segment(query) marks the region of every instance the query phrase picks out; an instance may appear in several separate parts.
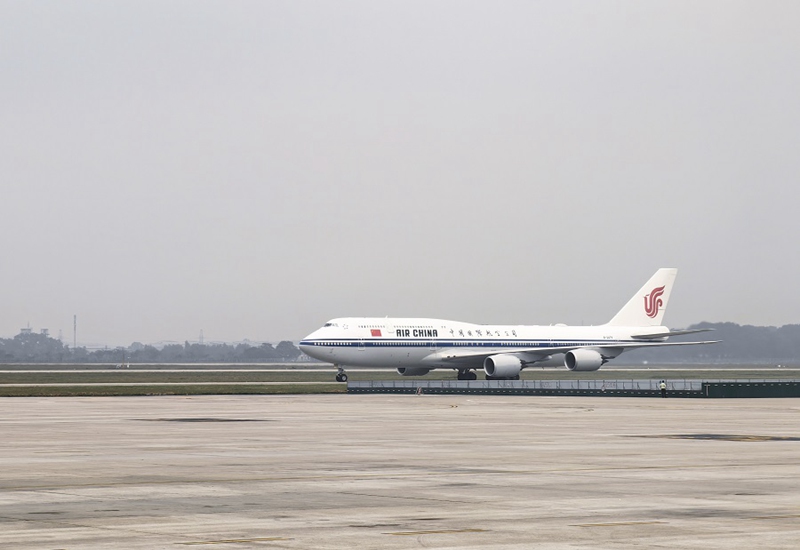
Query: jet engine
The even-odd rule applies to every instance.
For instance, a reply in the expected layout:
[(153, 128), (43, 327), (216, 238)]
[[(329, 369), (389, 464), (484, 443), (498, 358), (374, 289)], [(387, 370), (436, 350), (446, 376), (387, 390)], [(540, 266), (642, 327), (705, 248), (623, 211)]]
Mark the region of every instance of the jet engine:
[(572, 371), (596, 371), (606, 362), (599, 352), (587, 349), (577, 349), (565, 353), (565, 366)]
[(415, 367), (410, 368), (406, 367), (396, 368), (398, 374), (402, 376), (421, 376), (425, 375), (429, 373), (431, 369), (427, 368)]
[(522, 361), (517, 357), (510, 354), (499, 354), (485, 358), (483, 367), (486, 375), (495, 378), (510, 378), (518, 376), (522, 368)]

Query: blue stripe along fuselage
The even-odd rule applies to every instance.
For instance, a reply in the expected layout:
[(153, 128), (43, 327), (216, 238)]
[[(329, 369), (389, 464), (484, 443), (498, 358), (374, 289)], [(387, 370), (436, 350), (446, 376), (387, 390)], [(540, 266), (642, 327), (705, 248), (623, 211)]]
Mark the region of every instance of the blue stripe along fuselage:
[(540, 347), (545, 348), (552, 348), (563, 347), (567, 348), (582, 347), (589, 347), (595, 345), (607, 346), (617, 344), (624, 345), (632, 343), (642, 344), (634, 340), (580, 340), (576, 339), (564, 340), (457, 340), (417, 339), (413, 340), (403, 339), (345, 339), (331, 338), (316, 340), (302, 340), (298, 346), (328, 347), (332, 346), (341, 347), (421, 347), (429, 348), (434, 346), (445, 348), (449, 347), (522, 348), (528, 349)]

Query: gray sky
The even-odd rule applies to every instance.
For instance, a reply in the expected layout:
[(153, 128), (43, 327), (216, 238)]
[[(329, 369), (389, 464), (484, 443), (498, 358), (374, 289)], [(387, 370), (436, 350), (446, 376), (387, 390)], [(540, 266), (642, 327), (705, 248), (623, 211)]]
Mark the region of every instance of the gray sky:
[(297, 340), (334, 316), (427, 316), (488, 323), (603, 323), (609, 319), (659, 266), (681, 270), (665, 321), (674, 328), (705, 320), (770, 325), (800, 322), (798, 180), (800, 164), (800, 2), (565, 2), (365, 1), (361, 2), (241, 1), (34, 2), (1, 0), (0, 5), (0, 248), (1, 336), (12, 337), (26, 322), (72, 340), (72, 315), (78, 314), (79, 342), (112, 344), (196, 339), (202, 329), (207, 340)]

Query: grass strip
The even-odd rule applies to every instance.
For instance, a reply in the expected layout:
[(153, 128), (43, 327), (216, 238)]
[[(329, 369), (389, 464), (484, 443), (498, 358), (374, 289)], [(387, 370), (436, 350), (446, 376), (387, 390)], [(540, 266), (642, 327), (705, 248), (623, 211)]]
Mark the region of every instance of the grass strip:
[[(226, 372), (222, 370), (207, 372), (144, 372), (115, 370), (91, 372), (75, 372), (66, 370), (59, 372), (12, 372), (0, 373), (0, 387), (5, 384), (63, 384), (82, 385), (102, 383), (110, 384), (153, 383), (165, 384), (186, 383), (206, 383), (210, 385), (221, 385), (238, 382), (279, 382), (284, 383), (303, 382), (334, 383), (335, 371), (321, 371), (316, 370), (283, 372), (257, 371), (249, 372)], [(798, 377), (798, 370), (690, 370), (650, 369), (615, 371), (604, 370), (576, 373), (561, 369), (544, 370), (530, 369), (522, 372), (522, 380), (595, 380), (694, 379), (714, 380), (723, 379), (789, 379)], [(455, 380), (455, 372), (451, 370), (436, 370), (423, 377), (402, 377), (393, 370), (365, 372), (353, 369), (348, 371), (350, 381), (383, 380)], [(484, 378), (479, 372), (479, 378)]]
[(260, 385), (238, 386), (218, 384), (187, 386), (171, 385), (167, 384), (154, 386), (101, 386), (83, 385), (52, 387), (6, 387), (0, 386), (0, 397), (57, 397), (80, 396), (115, 396), (212, 395), (228, 395), (311, 394), (346, 393), (346, 385), (336, 383), (307, 385), (289, 384), (276, 385)]

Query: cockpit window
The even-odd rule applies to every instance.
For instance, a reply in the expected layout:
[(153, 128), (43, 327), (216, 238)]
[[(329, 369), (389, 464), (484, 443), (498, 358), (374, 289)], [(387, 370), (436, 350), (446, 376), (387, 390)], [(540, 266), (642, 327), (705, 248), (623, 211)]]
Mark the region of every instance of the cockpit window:
[(328, 322), (324, 324), (324, 327), (337, 327), (338, 325), (336, 323), (330, 322)]

